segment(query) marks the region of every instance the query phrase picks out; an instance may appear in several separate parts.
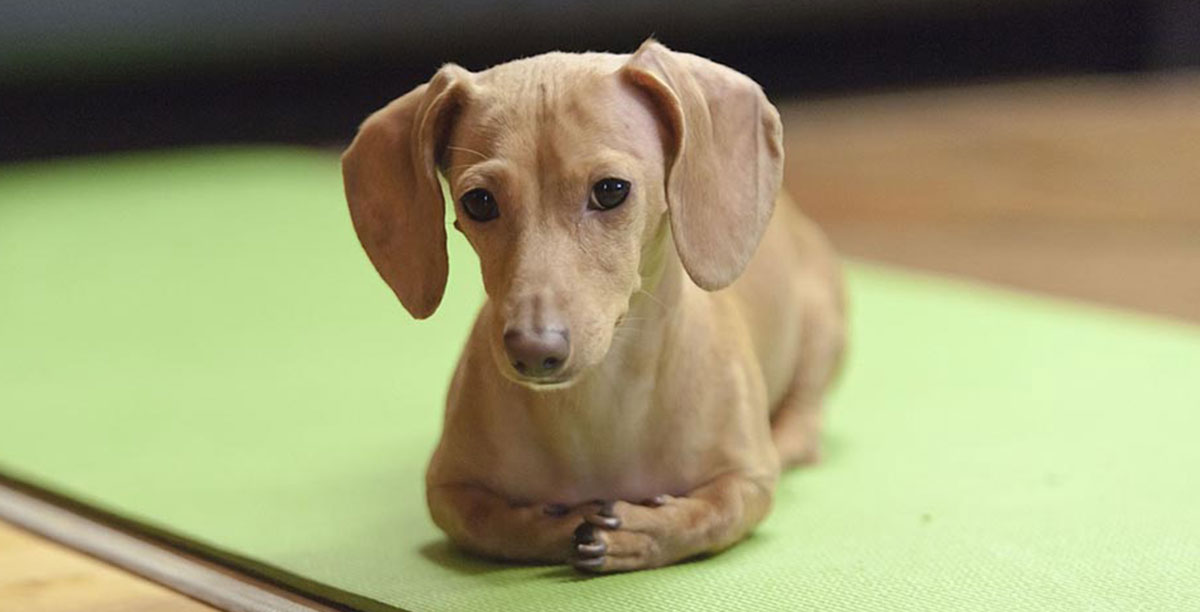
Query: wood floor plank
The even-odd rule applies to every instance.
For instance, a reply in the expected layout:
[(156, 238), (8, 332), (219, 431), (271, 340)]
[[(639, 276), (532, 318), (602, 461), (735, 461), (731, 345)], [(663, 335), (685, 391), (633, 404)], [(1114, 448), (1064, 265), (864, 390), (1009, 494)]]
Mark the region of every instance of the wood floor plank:
[(187, 612), (214, 612), (213, 608), (107, 564), (26, 532), (0, 521), (0, 609), (27, 612), (139, 612), (164, 611)]

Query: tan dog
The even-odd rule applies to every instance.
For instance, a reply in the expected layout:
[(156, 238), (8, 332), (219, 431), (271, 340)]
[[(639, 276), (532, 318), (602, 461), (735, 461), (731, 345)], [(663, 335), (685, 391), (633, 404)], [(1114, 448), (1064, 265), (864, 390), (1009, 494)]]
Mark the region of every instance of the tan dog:
[(450, 387), (443, 436), (428, 469), (426, 495), (434, 521), (461, 547), (495, 558), (564, 563), (595, 572), (655, 567), (729, 547), (748, 534), (768, 513), (781, 466), (812, 461), (817, 457), (822, 396), (843, 351), (843, 310), (838, 265), (821, 233), (779, 192), (783, 154), (779, 115), (753, 80), (698, 56), (673, 52), (651, 39), (631, 55), (550, 53), (471, 73), (453, 64), (368, 118), (343, 158), (346, 192), (356, 232), (376, 268), (414, 318), (431, 316), (441, 300), (447, 276), (443, 197), (436, 173), (444, 172), (455, 200), (458, 227), (479, 255), (487, 295)]

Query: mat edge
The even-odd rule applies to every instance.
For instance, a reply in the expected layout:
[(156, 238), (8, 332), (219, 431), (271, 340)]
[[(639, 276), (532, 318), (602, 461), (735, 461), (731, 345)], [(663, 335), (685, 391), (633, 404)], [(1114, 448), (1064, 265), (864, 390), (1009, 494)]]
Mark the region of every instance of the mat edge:
[[(315, 592), (300, 583), (315, 582), (280, 569), (247, 567), (252, 561), (219, 551), (175, 533), (142, 524), (43, 488), (0, 470), (0, 520), (122, 569), (222, 610), (236, 612), (406, 612), (401, 609), (322, 585), (342, 601)], [(348, 605), (344, 600), (360, 600)]]

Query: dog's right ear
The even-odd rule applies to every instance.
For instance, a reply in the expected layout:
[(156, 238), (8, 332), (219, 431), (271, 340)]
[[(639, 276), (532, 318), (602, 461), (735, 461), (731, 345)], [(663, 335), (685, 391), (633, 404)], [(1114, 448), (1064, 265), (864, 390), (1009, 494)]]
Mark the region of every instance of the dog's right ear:
[(437, 177), (437, 161), (448, 138), (453, 117), (463, 102), (464, 88), (471, 74), (459, 66), (448, 64), (441, 68), (431, 81), (416, 88), (373, 114), (362, 124), (356, 137), (342, 157), (344, 186), (354, 228), (365, 251), (378, 272), (413, 317), (420, 319), (430, 316), (440, 304), (448, 277), (443, 193)]
[(712, 291), (728, 286), (739, 276), (752, 257), (772, 215), (782, 176), (782, 130), (779, 115), (756, 82), (732, 69), (691, 54), (675, 52), (652, 39), (642, 44), (621, 69), (622, 76), (647, 94), (665, 119), (669, 132), (666, 196), (673, 238), (685, 271), (700, 288)]

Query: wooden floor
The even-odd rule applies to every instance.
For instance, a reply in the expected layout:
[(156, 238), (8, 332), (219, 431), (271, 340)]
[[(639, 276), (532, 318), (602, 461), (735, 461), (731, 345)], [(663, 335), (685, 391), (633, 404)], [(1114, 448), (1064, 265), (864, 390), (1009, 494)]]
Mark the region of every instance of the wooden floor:
[(213, 611), (210, 607), (106, 564), (29, 534), (0, 521), (0, 610), (16, 612), (141, 612), (161, 611), (194, 612)]
[[(1015, 84), (780, 105), (787, 132), (786, 188), (827, 230), (844, 253), (1158, 314), (1200, 323), (1200, 75), (1134, 79), (1101, 79)], [(0, 609), (30, 612), (133, 612), (145, 610), (210, 610), (207, 606), (0, 523)]]
[(843, 253), (1090, 300), (1200, 322), (1200, 75), (1134, 80), (1090, 80), (998, 86), (784, 106), (788, 162), (784, 183), (799, 203), (826, 228)]

